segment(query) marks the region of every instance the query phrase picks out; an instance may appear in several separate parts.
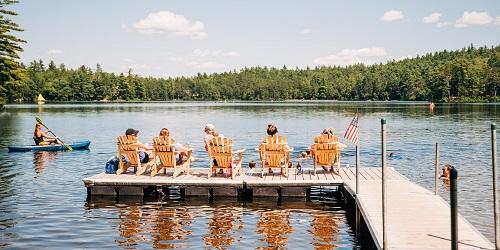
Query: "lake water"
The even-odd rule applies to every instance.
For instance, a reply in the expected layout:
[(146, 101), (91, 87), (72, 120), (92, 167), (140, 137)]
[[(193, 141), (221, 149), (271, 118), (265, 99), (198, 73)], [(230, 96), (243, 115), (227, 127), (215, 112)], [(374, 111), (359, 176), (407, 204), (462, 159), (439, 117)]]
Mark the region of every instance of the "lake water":
[[(116, 153), (115, 138), (130, 127), (140, 130), (139, 137), (142, 142), (150, 142), (162, 127), (168, 127), (176, 141), (194, 148), (196, 160), (191, 167), (208, 167), (209, 161), (203, 146), (203, 128), (205, 123), (213, 123), (219, 132), (234, 139), (237, 148), (246, 148), (244, 166), (251, 160), (259, 160), (255, 150), (263, 137), (268, 123), (276, 124), (280, 133), (286, 135), (296, 158), (312, 143), (312, 138), (326, 127), (333, 127), (339, 139), (356, 111), (360, 114), (361, 166), (380, 166), (380, 118), (387, 118), (388, 150), (396, 155), (388, 164), (418, 184), (433, 190), (434, 182), (434, 142), (441, 143), (441, 163), (450, 163), (459, 170), (459, 212), (489, 238), (493, 241), (493, 221), (490, 122), (498, 122), (500, 115), (500, 104), (474, 104), (436, 105), (434, 112), (430, 112), (426, 103), (361, 102), (208, 103), (91, 104), (85, 105), (10, 105), (0, 116), (0, 244), (0, 248), (242, 248), (287, 248), (350, 249), (359, 245), (343, 203), (320, 193), (310, 202), (289, 200), (280, 203), (267, 199), (242, 202), (224, 199), (210, 203), (205, 199), (181, 199), (175, 195), (168, 199), (147, 201), (127, 200), (113, 201), (107, 200), (86, 202), (86, 191), (80, 179), (102, 172), (107, 159)], [(13, 144), (31, 144), (36, 115), (40, 117), (59, 136), (67, 142), (86, 138), (92, 141), (90, 151), (47, 153), (7, 153), (7, 146)], [(355, 165), (354, 147), (345, 141), (348, 146), (343, 153), (342, 164)], [(447, 201), (449, 196), (446, 186), (440, 182), (439, 193)]]

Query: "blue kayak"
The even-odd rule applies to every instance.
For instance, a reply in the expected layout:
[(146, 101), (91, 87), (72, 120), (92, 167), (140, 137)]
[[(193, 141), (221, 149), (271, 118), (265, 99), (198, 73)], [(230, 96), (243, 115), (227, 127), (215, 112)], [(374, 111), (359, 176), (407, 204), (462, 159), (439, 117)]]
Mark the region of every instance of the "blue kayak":
[[(54, 145), (46, 145), (42, 146), (30, 145), (12, 145), (8, 147), (10, 153), (11, 152), (17, 152), (38, 151), (62, 151), (66, 150), (65, 145), (56, 144)], [(67, 144), (67, 145), (71, 146), (72, 149), (75, 150), (89, 149), (90, 142), (91, 141), (88, 140), (84, 141), (78, 142)]]

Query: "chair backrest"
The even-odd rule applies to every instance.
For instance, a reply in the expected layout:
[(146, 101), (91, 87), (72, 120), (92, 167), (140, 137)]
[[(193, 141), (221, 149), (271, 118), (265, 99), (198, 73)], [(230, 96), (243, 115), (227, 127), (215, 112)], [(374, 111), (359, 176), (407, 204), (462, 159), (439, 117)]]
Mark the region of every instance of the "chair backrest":
[(124, 154), (127, 158), (129, 163), (132, 165), (138, 165), (140, 161), (139, 156), (137, 141), (137, 138), (134, 136), (121, 135), (123, 136), (118, 136), (117, 141), (119, 157)]
[(329, 134), (321, 134), (314, 138), (315, 143), (311, 147), (314, 161), (321, 165), (333, 165), (335, 162), (338, 154), (340, 153), (339, 148), (339, 144), (338, 139), (336, 136)]
[(316, 143), (315, 145), (314, 143), (314, 148), (312, 151), (313, 157), (315, 162), (322, 165), (332, 165), (335, 163), (337, 156), (339, 152), (337, 148), (339, 144), (335, 143)]
[(233, 161), (233, 149), (234, 147), (232, 139), (225, 137), (215, 137), (209, 140), (208, 146), (208, 150), (210, 158), (216, 160), (218, 167), (225, 168), (230, 168)]
[(177, 153), (174, 146), (175, 142), (172, 138), (164, 136), (158, 136), (153, 139), (154, 151), (154, 155), (160, 159), (161, 164), (165, 167), (175, 167), (176, 165), (176, 157)]
[(329, 134), (323, 134), (319, 135), (314, 138), (314, 142), (317, 143), (329, 143), (338, 142), (338, 138), (336, 136)]
[(261, 152), (260, 153), (261, 160), (265, 160), (267, 166), (272, 167), (278, 167), (282, 165), (286, 162), (286, 159), (288, 155), (288, 150), (289, 148), (285, 136), (281, 136), (269, 136), (265, 138), (259, 148)]

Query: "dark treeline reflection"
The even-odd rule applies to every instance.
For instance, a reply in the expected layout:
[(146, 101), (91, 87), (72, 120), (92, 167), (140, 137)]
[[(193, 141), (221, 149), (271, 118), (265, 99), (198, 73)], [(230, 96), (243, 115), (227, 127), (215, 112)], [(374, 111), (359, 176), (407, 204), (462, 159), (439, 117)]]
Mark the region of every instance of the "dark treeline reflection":
[(431, 111), (427, 103), (411, 102), (267, 102), (263, 103), (249, 102), (237, 102), (233, 103), (213, 102), (168, 102), (164, 103), (148, 103), (132, 104), (128, 103), (114, 104), (80, 104), (46, 105), (42, 106), (34, 105), (13, 105), (7, 107), (7, 111), (13, 111), (21, 113), (65, 113), (69, 112), (76, 113), (127, 112), (130, 113), (153, 112), (177, 111), (184, 109), (186, 112), (196, 110), (235, 112), (267, 114), (265, 113), (299, 113), (303, 115), (333, 112), (346, 116), (350, 116), (358, 112), (362, 114), (383, 113), (389, 112), (413, 116), (426, 116), (431, 113), (435, 115), (466, 114), (478, 114), (492, 116), (497, 116), (500, 109), (498, 103), (486, 104), (436, 104), (435, 108)]
[[(305, 202), (305, 200), (287, 201), (277, 204), (275, 199), (266, 199), (245, 203), (222, 199), (209, 204), (206, 198), (192, 198), (184, 201), (150, 202), (127, 202), (95, 201), (87, 203), (87, 210), (108, 210), (112, 217), (118, 217), (116, 228), (118, 237), (115, 241), (120, 248), (141, 247), (160, 249), (177, 248), (195, 248), (224, 249), (238, 247), (260, 249), (280, 249), (294, 247), (302, 247), (318, 249), (333, 249), (340, 245), (339, 241), (341, 229), (348, 232), (342, 237), (352, 236), (352, 231), (346, 221), (344, 210), (328, 206), (321, 202)], [(350, 242), (352, 248), (355, 241), (351, 238), (343, 240)]]

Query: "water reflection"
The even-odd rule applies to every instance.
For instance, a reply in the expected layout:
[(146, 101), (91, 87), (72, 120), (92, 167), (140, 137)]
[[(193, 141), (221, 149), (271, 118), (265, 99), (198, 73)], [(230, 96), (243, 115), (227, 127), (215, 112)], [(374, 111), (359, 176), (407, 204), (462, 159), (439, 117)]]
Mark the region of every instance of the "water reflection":
[(33, 155), (33, 161), (35, 169), (35, 173), (39, 174), (40, 173), (44, 170), (44, 168), (54, 162), (57, 158), (58, 154), (62, 153), (60, 152), (55, 152), (57, 151), (52, 152), (48, 151), (42, 151), (40, 152), (34, 152)]
[(312, 230), (311, 232), (314, 237), (313, 246), (314, 244), (315, 249), (319, 249), (323, 250), (330, 249), (335, 249), (335, 242), (337, 241), (337, 237), (339, 229), (337, 223), (338, 225), (338, 219), (336, 216), (332, 216), (332, 214), (325, 213), (322, 211), (313, 214), (312, 225), (311, 224)]
[(118, 230), (118, 237), (115, 241), (119, 248), (144, 248), (167, 249), (180, 248), (203, 249), (228, 249), (236, 247), (264, 249), (304, 248), (327, 249), (335, 248), (341, 234), (352, 238), (339, 241), (355, 242), (353, 232), (342, 216), (331, 210), (321, 202), (293, 202), (280, 204), (267, 202), (250, 203), (239, 203), (223, 201), (211, 206), (206, 199), (195, 200), (173, 201), (146, 203), (130, 200), (128, 205), (122, 201), (116, 203), (109, 201), (87, 203), (88, 215), (99, 213), (109, 213), (111, 217), (118, 215), (118, 225), (112, 226)]
[(120, 223), (118, 227), (119, 234), (122, 238), (119, 240), (117, 240), (118, 246), (123, 247), (136, 245), (139, 242), (145, 241), (148, 239), (142, 234), (145, 229), (144, 225), (142, 207), (138, 206), (132, 206), (125, 208), (121, 208), (119, 212)]
[(209, 220), (208, 227), (208, 236), (204, 237), (204, 239), (207, 245), (212, 246), (219, 249), (226, 248), (230, 246), (234, 243), (235, 239), (233, 237), (233, 229), (241, 230), (243, 226), (241, 219), (241, 208), (233, 207), (218, 207), (213, 210), (212, 216)]
[(267, 246), (258, 249), (275, 249), (286, 248), (288, 241), (288, 235), (292, 232), (293, 228), (290, 224), (290, 212), (287, 210), (273, 210), (271, 211), (267, 211), (261, 212), (259, 221), (257, 223), (257, 233), (261, 234), (264, 238), (260, 240), (267, 243)]
[(193, 216), (187, 208), (183, 207), (174, 208), (170, 207), (162, 208), (156, 210), (151, 217), (155, 217), (155, 222), (153, 226), (151, 234), (152, 236), (152, 244), (154, 248), (158, 248), (162, 249), (169, 248), (178, 248), (178, 246), (172, 242), (179, 241), (183, 241), (187, 240), (188, 236), (192, 234), (192, 231), (186, 228), (191, 227), (192, 223)]

